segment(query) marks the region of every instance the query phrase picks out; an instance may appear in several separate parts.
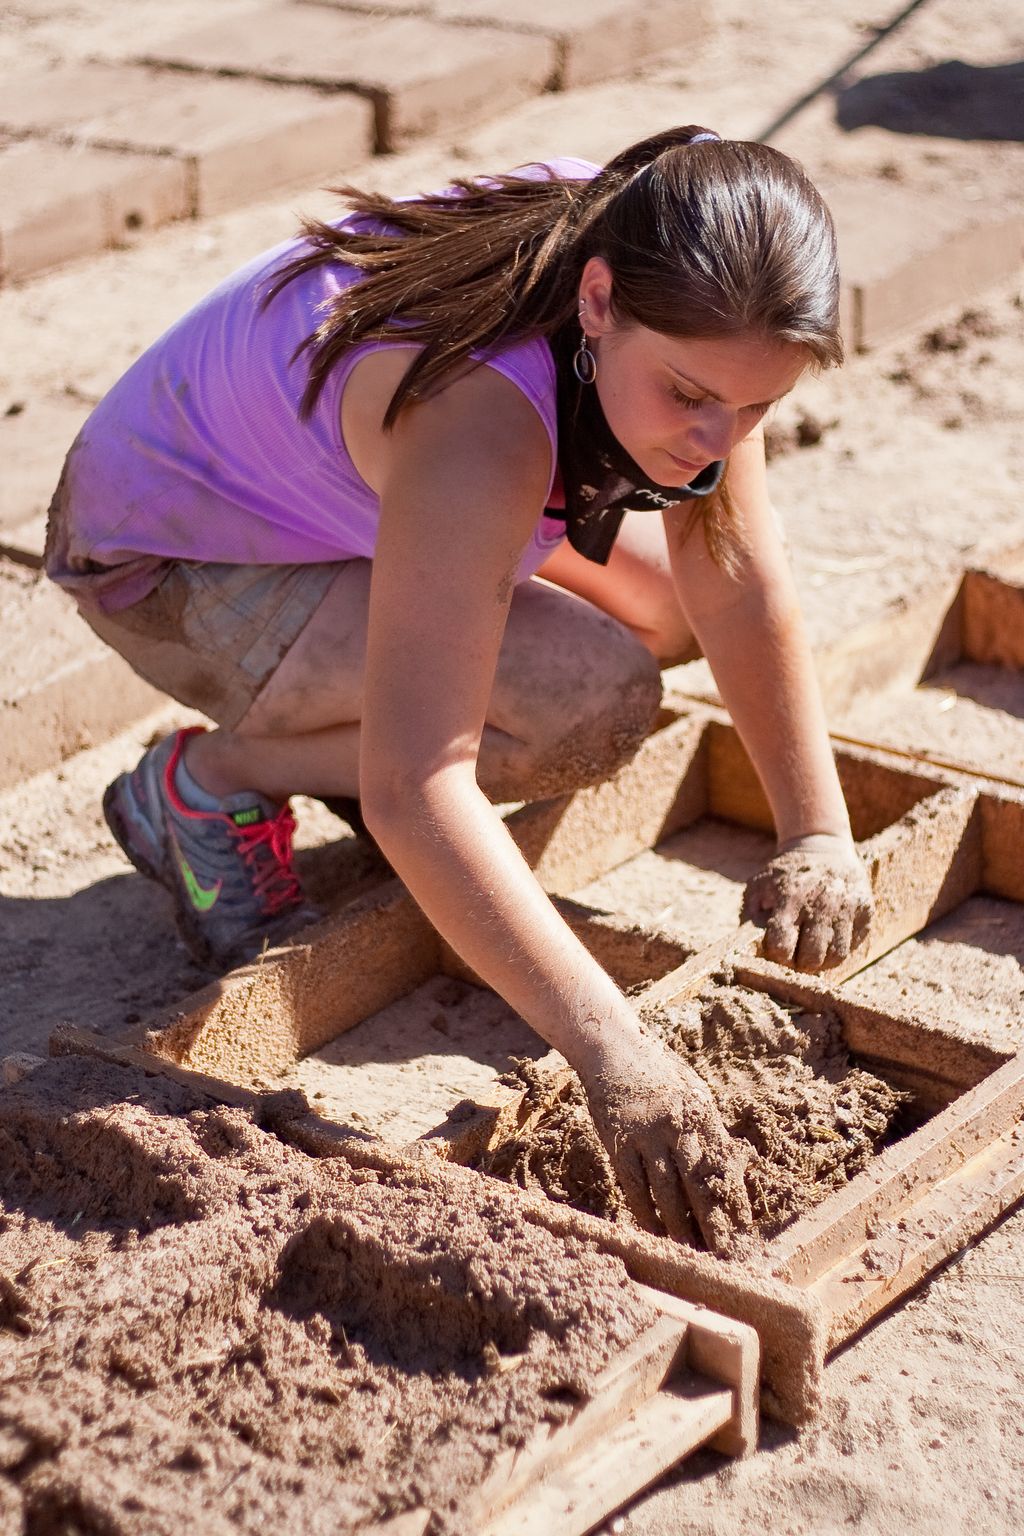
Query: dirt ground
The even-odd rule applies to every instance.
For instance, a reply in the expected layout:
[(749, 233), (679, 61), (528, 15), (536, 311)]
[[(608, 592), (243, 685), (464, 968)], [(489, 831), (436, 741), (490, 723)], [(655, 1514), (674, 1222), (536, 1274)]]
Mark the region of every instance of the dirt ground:
[[(701, 1453), (624, 1515), (621, 1529), (631, 1536), (737, 1536), (765, 1527), (782, 1536), (828, 1536), (839, 1531), (1006, 1535), (1024, 1528), (1024, 1216), (1019, 1209), (831, 1363), (822, 1419), (799, 1435), (766, 1423), (761, 1453), (743, 1464)], [(783, 519), (812, 639), (823, 644), (1001, 548), (1022, 543), (1024, 352), (1018, 284), (980, 292), (848, 364), (841, 374), (806, 381), (770, 424), (772, 494)], [(136, 1021), (203, 982), (169, 927), (166, 898), (127, 868), (98, 814), (102, 787), (183, 712), (173, 708), (0, 796), (0, 1050), (44, 1050), (49, 1031), (64, 1018), (103, 1032)], [(942, 193), (983, 209), (1024, 209), (1024, 130), (1019, 103), (1024, 18), (993, 0), (978, 0), (968, 14), (951, 0), (931, 0), (775, 137), (823, 181)], [(234, 265), (293, 230), (297, 210), (322, 211), (333, 205), (314, 188), (196, 225), (175, 226), (0, 294), (0, 463), (42, 506), (58, 472), (54, 443), (65, 446), (92, 404), (147, 342)], [(719, 33), (701, 51), (669, 54), (639, 80), (542, 97), (451, 144), (435, 144), (352, 169), (352, 179), (402, 192), (440, 185), (455, 170), (500, 168), (554, 152), (600, 157), (666, 121), (701, 121), (738, 137), (757, 133), (869, 41), (898, 8), (785, 0), (768, 10), (718, 0)], [(15, 1), (0, 15), (0, 63), (19, 68), (119, 46), (143, 23), (170, 29), (170, 13), (156, 0)], [(380, 866), (325, 810), (300, 804), (302, 870), (315, 897)], [(952, 952), (964, 935), (940, 934), (949, 962), (937, 971), (926, 941), (877, 976), (899, 996), (930, 990), (956, 1012), (975, 997)], [(1019, 933), (1006, 937), (996, 978), (1001, 1002), (985, 1031), (1024, 1044)], [(932, 70), (956, 58), (973, 69), (977, 95), (965, 89), (935, 115)], [(1024, 711), (1019, 688), (1003, 706), (1012, 743)], [(174, 32), (210, 10), (209, 6), (174, 7)], [(4, 572), (3, 581), (32, 581), (26, 572)], [(660, 909), (678, 898), (651, 891)]]

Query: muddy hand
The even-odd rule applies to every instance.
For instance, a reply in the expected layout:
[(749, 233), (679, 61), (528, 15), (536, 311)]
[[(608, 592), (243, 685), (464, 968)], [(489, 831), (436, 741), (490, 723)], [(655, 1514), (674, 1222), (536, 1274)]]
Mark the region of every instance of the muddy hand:
[(873, 912), (872, 896), (867, 874), (852, 842), (839, 836), (822, 834), (796, 839), (782, 847), (772, 860), (747, 883), (741, 915), (765, 926), (761, 949), (766, 959), (807, 971), (816, 971), (840, 964), (868, 934)]
[(645, 1229), (693, 1243), (695, 1221), (708, 1248), (721, 1257), (740, 1256), (752, 1244), (752, 1214), (743, 1181), (743, 1164), (736, 1147), (727, 1134), (706, 1084), (658, 1041), (642, 1035), (625, 1049), (620, 1060), (606, 1061), (592, 1074), (580, 1073), (593, 1119), (632, 1212)]

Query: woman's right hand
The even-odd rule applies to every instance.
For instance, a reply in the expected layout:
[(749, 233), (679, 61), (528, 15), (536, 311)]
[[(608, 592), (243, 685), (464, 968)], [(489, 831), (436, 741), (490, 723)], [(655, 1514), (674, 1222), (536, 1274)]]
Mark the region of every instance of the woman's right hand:
[(743, 1179), (743, 1159), (724, 1127), (708, 1087), (696, 1073), (656, 1039), (638, 1032), (612, 1054), (603, 1051), (598, 1065), (577, 1067), (597, 1130), (633, 1215), (648, 1230), (693, 1243), (695, 1221), (709, 1250), (722, 1258), (747, 1255), (755, 1245), (752, 1214)]

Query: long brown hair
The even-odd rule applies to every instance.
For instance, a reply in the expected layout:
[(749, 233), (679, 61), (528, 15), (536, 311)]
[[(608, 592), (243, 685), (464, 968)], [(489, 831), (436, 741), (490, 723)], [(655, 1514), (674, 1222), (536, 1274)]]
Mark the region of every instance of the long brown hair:
[[(707, 131), (691, 124), (650, 136), (618, 154), (593, 180), (563, 177), (535, 180), (506, 175), (454, 182), (457, 195), (427, 195), (403, 202), (350, 187), (337, 188), (357, 218), (342, 225), (304, 220), (305, 247), (272, 277), (265, 303), (302, 272), (339, 261), (364, 274), (333, 297), (319, 325), (297, 350), (309, 356), (309, 374), (299, 408), (304, 418), (312, 412), (333, 367), (350, 347), (368, 340), (398, 340), (419, 345), (384, 414), (384, 429), (391, 428), (404, 405), (432, 394), (447, 376), (472, 364), (469, 355), (552, 334), (576, 321), (578, 281), (588, 258), (601, 255), (612, 269), (614, 317), (674, 337), (726, 337), (748, 332), (802, 345), (819, 368), (840, 364), (843, 354), (838, 325), (839, 280), (834, 228), (825, 202), (796, 163), (772, 147), (752, 142), (691, 138)], [(700, 503), (711, 555), (727, 563), (735, 514), (724, 481), (719, 492)]]

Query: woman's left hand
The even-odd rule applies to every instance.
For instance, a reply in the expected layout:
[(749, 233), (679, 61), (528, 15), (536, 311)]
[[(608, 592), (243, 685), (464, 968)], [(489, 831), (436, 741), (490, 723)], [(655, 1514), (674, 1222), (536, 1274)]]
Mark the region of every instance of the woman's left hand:
[(873, 899), (867, 875), (852, 840), (838, 835), (816, 834), (790, 840), (745, 886), (742, 917), (764, 925), (761, 952), (766, 959), (805, 971), (816, 971), (838, 965), (867, 937), (873, 914)]

